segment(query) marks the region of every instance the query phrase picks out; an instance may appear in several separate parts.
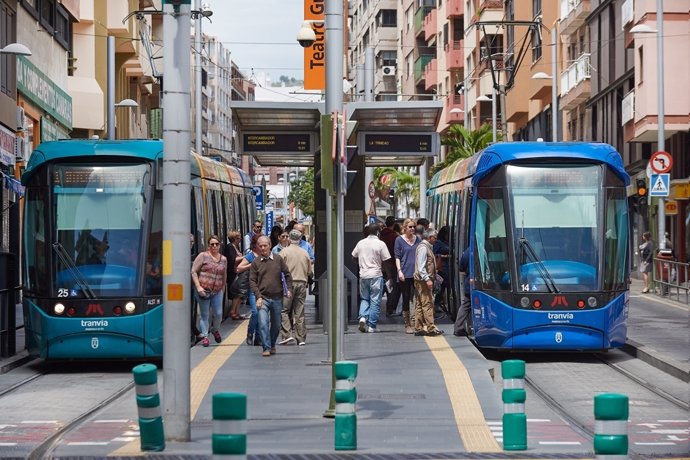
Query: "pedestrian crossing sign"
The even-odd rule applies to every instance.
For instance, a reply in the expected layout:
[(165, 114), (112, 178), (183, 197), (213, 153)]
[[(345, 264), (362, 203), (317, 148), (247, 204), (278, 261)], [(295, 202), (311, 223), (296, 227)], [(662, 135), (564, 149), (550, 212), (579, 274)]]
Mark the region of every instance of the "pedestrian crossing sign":
[(670, 186), (670, 174), (666, 173), (662, 174), (652, 174), (650, 182), (651, 186), (650, 191), (650, 196), (663, 197), (669, 196)]

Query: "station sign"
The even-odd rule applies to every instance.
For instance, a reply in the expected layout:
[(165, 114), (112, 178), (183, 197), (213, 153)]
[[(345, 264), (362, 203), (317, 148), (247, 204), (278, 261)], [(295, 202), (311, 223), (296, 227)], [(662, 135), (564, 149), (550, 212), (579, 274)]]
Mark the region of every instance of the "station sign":
[(287, 154), (294, 153), (303, 153), (312, 151), (312, 134), (307, 132), (298, 133), (263, 132), (243, 132), (241, 142), (241, 152), (250, 154), (263, 153), (283, 153)]
[(255, 200), (256, 210), (259, 211), (263, 211), (264, 209), (264, 196), (263, 187), (260, 185), (256, 185), (252, 186), (252, 188), (254, 197), (255, 195)]
[(438, 133), (426, 132), (360, 132), (358, 141), (359, 155), (385, 155), (408, 156), (434, 156), (438, 154), (440, 150), (440, 138)]

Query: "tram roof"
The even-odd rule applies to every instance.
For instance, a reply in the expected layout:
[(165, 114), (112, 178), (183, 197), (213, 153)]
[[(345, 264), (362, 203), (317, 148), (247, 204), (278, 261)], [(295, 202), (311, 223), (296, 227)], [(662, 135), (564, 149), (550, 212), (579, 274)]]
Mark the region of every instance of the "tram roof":
[(55, 141), (43, 142), (32, 152), (25, 171), (22, 176), (23, 182), (31, 176), (36, 168), (46, 161), (51, 160), (89, 155), (94, 156), (135, 156), (152, 161), (163, 154), (163, 142), (159, 139), (118, 140), (96, 139), (67, 139)]

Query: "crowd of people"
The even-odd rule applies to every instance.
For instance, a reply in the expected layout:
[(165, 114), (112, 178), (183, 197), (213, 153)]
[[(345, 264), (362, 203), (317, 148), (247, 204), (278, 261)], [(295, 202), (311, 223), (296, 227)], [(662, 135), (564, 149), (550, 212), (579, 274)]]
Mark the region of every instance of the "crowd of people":
[[(306, 296), (312, 290), (314, 247), (306, 240), (304, 224), (292, 220), (285, 228), (277, 224), (265, 236), (262, 222), (256, 220), (250, 232), (243, 236), (235, 230), (228, 232), (228, 239), (223, 245), (216, 235), (207, 240), (207, 250), (193, 257), (191, 274), (198, 308), (198, 323), (193, 328), (194, 340), (206, 348), (210, 344), (209, 333), (218, 344), (222, 341), (219, 327), (222, 320), (224, 294), (230, 306), (227, 317), (232, 320), (246, 319), (239, 312), (245, 302), (250, 307), (246, 344), (261, 347), (263, 357), (269, 357), (276, 353), (276, 345), (306, 345), (307, 333), (304, 308)], [(361, 332), (375, 333), (381, 314), (382, 299), (386, 295), (385, 312), (386, 316), (402, 316), (405, 333), (417, 336), (437, 336), (445, 333), (435, 325), (435, 313), (444, 310), (444, 292), (448, 284), (449, 264), (448, 227), (443, 227), (437, 232), (427, 219), (405, 219), (401, 224), (390, 215), (384, 225), (370, 224), (364, 228), (364, 237), (354, 248), (352, 255), (359, 269), (359, 287), (360, 305), (357, 325)], [(466, 283), (465, 297), (454, 325), (454, 335), (464, 335), (469, 314), (469, 283)], [(467, 271), (467, 250), (459, 262), (462, 271)]]

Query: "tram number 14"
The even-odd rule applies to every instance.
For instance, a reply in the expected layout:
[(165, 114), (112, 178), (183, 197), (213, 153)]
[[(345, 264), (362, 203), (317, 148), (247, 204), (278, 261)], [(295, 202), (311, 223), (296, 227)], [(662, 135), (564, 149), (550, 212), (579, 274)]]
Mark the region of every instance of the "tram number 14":
[(530, 285), (528, 284), (522, 284), (521, 286), (521, 290), (524, 292), (529, 292), (530, 290)]

